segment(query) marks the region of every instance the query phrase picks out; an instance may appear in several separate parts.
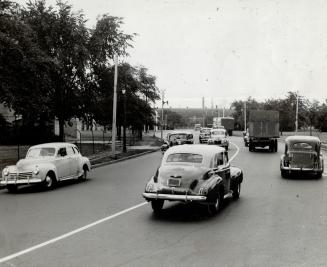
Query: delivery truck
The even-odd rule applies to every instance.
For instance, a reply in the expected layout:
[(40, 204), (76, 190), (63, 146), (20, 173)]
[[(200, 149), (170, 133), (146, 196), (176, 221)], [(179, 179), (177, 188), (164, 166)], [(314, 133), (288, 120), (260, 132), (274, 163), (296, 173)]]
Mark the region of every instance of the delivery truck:
[(234, 118), (232, 117), (214, 117), (213, 120), (213, 128), (218, 128), (222, 126), (227, 132), (229, 136), (232, 136), (234, 128)]
[(277, 139), (279, 136), (279, 112), (271, 110), (251, 110), (249, 114), (248, 130), (249, 134), (249, 152), (255, 151), (256, 147), (260, 147), (263, 148), (267, 147), (272, 152), (277, 152), (278, 147), (278, 143)]

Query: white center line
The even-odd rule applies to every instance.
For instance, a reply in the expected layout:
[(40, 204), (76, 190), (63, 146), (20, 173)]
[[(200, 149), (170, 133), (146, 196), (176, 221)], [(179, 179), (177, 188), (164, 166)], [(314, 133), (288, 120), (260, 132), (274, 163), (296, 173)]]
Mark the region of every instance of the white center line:
[(47, 241), (31, 247), (27, 249), (18, 252), (7, 256), (2, 258), (0, 258), (0, 263), (2, 263), (11, 260), (20, 256), (28, 253), (54, 243), (83, 231), (102, 223), (117, 217), (140, 207), (144, 206), (148, 202), (144, 202), (126, 209), (114, 214), (104, 218), (72, 231)]
[(236, 147), (237, 150), (234, 154), (230, 159), (229, 162), (232, 162), (239, 152), (239, 147), (235, 144), (231, 142), (229, 143)]

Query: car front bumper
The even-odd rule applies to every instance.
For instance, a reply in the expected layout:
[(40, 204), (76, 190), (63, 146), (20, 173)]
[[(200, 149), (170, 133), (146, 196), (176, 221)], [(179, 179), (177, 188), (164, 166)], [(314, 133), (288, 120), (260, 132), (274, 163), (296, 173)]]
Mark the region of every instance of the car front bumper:
[(10, 180), (5, 178), (5, 179), (0, 180), (0, 185), (22, 185), (35, 184), (43, 182), (41, 181), (43, 180), (38, 178), (22, 179), (10, 179)]
[(200, 202), (208, 200), (206, 196), (184, 195), (178, 195), (166, 194), (152, 193), (148, 193), (146, 192), (142, 194), (144, 198), (149, 201), (153, 200), (158, 199), (173, 201), (195, 202)]

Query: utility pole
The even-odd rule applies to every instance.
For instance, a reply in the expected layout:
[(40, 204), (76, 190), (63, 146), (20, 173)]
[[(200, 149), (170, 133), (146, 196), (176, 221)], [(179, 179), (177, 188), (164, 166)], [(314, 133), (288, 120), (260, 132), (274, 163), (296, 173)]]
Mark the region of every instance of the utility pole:
[(296, 134), (298, 131), (298, 111), (299, 99), (298, 92), (297, 90), (296, 99), (296, 120), (295, 124), (296, 128)]
[(161, 130), (161, 140), (163, 143), (163, 132), (164, 116), (163, 117), (164, 113), (163, 107), (165, 103), (168, 104), (168, 101), (164, 101), (165, 94), (165, 90), (162, 90), (162, 100), (161, 115), (161, 128), (160, 126)]
[(246, 100), (244, 103), (244, 130), (246, 133), (247, 128), (246, 127)]
[(115, 149), (116, 129), (116, 119), (117, 101), (117, 87), (118, 69), (118, 61), (117, 54), (115, 54), (114, 59), (115, 63), (114, 82), (114, 86), (113, 105), (113, 110), (112, 129), (112, 152), (115, 157)]
[(202, 127), (205, 127), (204, 122), (205, 124), (205, 117), (204, 108), (205, 104), (204, 101), (204, 97), (202, 97)]

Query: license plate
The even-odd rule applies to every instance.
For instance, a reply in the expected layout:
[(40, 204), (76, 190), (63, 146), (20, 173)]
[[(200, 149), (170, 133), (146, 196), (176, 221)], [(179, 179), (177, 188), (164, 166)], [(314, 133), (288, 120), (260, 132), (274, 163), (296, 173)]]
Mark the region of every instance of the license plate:
[(168, 179), (168, 186), (175, 187), (179, 187), (181, 183), (181, 180), (179, 179)]

